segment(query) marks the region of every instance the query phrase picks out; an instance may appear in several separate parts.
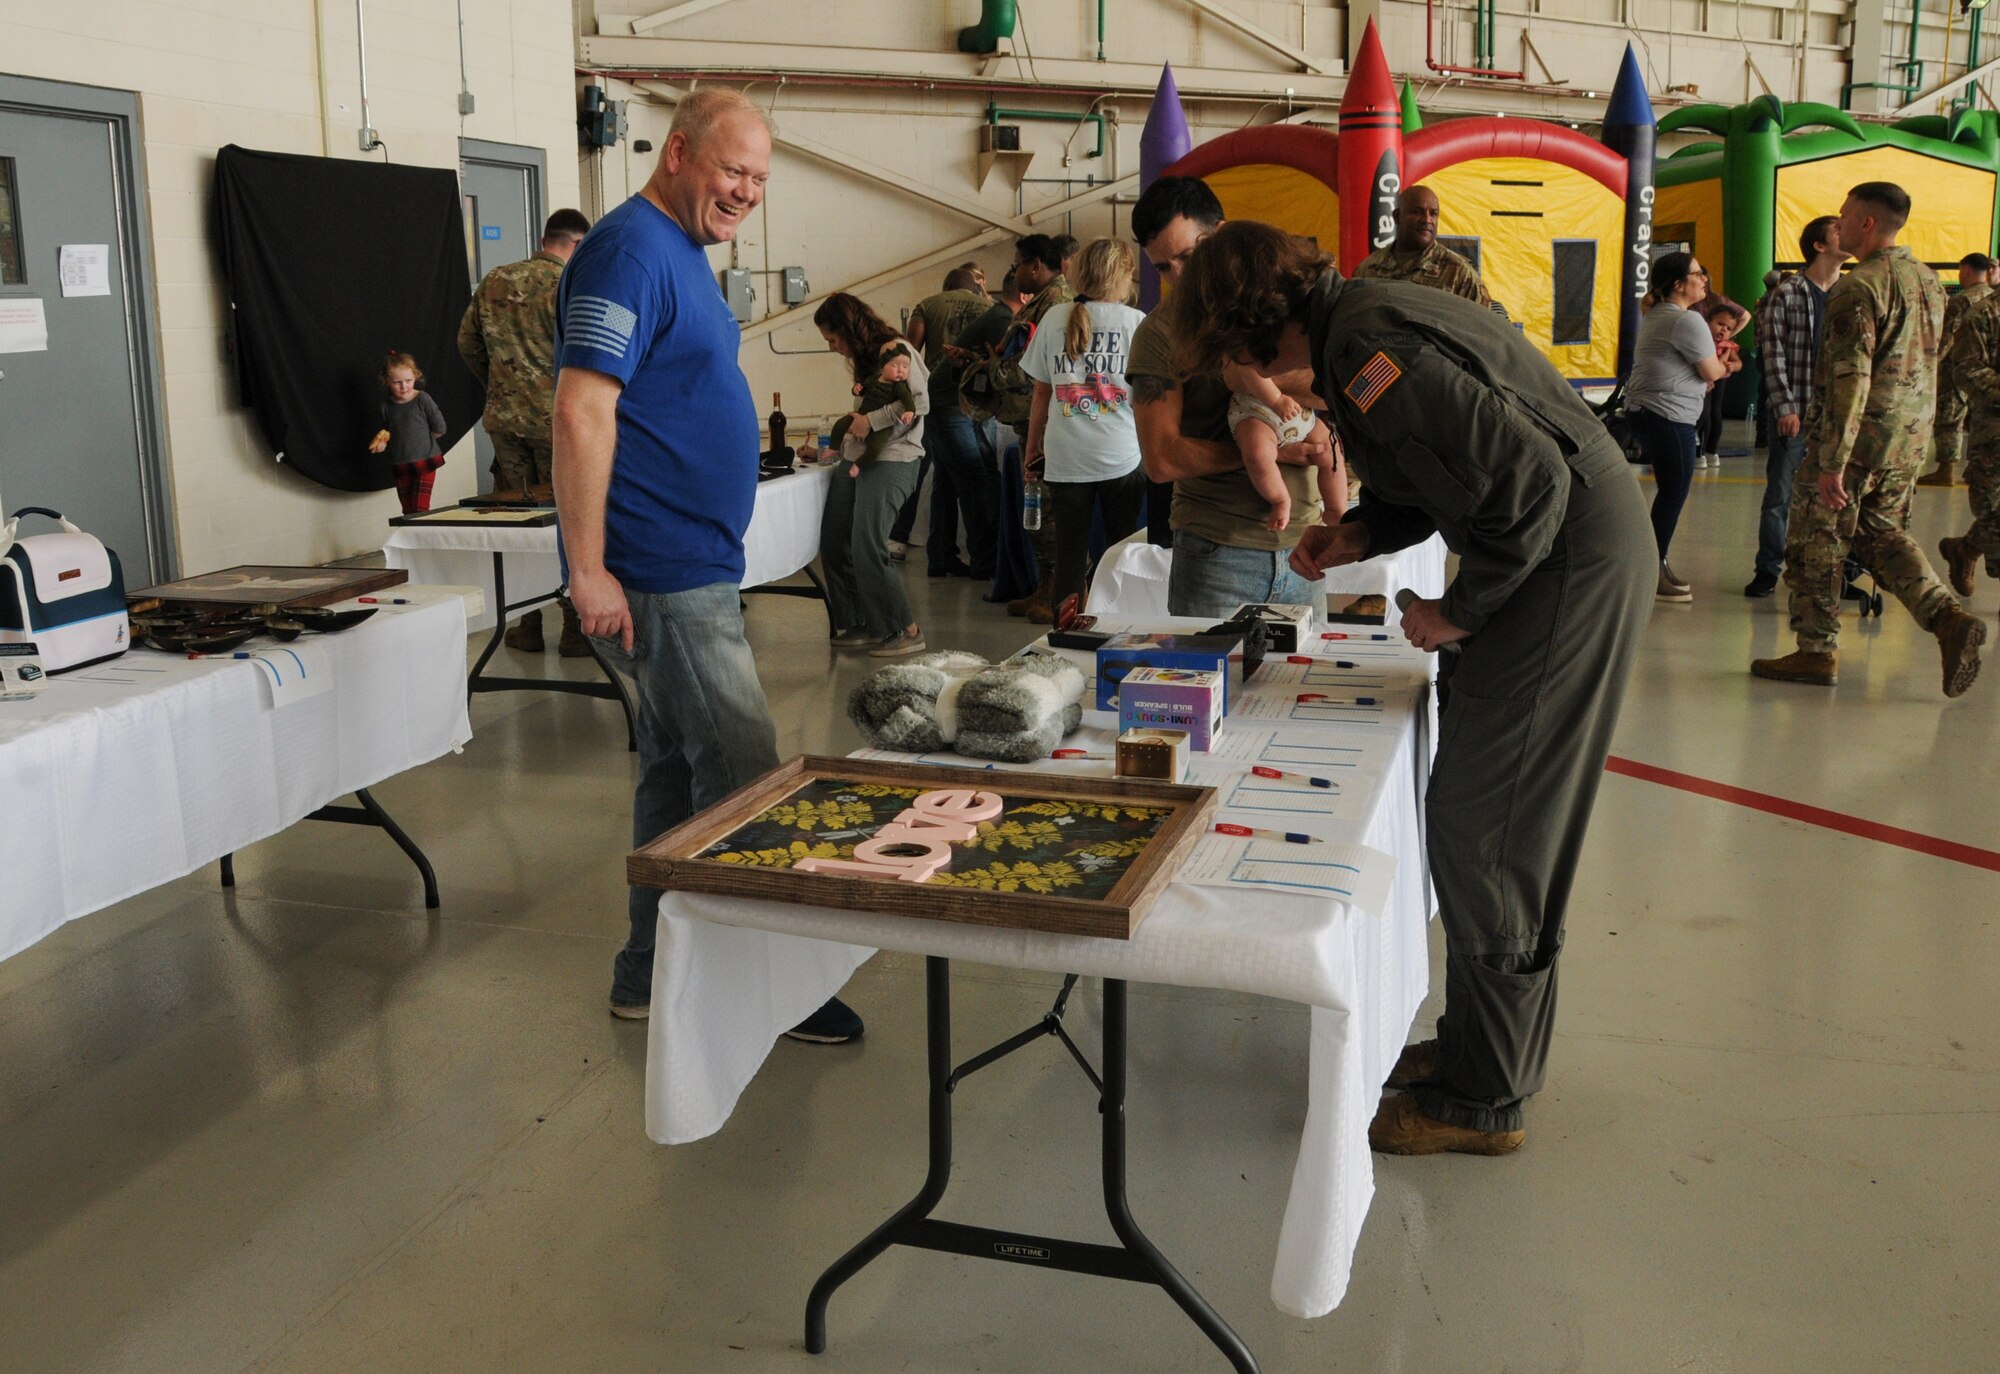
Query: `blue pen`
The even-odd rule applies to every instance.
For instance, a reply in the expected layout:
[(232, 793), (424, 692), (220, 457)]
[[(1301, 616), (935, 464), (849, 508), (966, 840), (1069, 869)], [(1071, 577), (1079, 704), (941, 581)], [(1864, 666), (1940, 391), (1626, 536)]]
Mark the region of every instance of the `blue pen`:
[(239, 660), (247, 660), (255, 657), (253, 653), (246, 651), (237, 651), (229, 654), (205, 654), (197, 652), (188, 652), (187, 657), (192, 660), (224, 660), (228, 659)]
[(1263, 765), (1253, 765), (1250, 771), (1255, 776), (1273, 779), (1291, 779), (1303, 781), (1316, 788), (1338, 790), (1336, 784), (1330, 779), (1282, 770)]
[(378, 598), (365, 596), (357, 598), (357, 604), (378, 605), (406, 605), (415, 604), (412, 600), (405, 598)]
[(1314, 703), (1332, 705), (1372, 706), (1380, 704), (1378, 698), (1371, 696), (1361, 696), (1348, 699), (1335, 699), (1321, 693), (1301, 693), (1295, 699), (1300, 703)]

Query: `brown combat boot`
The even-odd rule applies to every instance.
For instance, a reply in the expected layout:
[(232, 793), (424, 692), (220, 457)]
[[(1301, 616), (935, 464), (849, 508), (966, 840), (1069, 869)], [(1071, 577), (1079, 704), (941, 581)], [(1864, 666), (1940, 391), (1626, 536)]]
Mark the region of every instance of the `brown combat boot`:
[(528, 653), (542, 653), (545, 647), (541, 610), (537, 609), (524, 615), (504, 633), (504, 643), (509, 648)]
[(592, 657), (591, 649), (580, 627), (580, 618), (570, 603), (565, 599), (559, 603), (562, 613), (563, 623), (558, 645), (558, 656), (565, 658)]
[(1923, 486), (1933, 486), (1950, 487), (1954, 485), (1954, 463), (1942, 462), (1930, 472), (1918, 478), (1915, 484)]
[(1780, 658), (1752, 660), (1751, 671), (1754, 676), (1775, 680), (1831, 687), (1837, 684), (1837, 656), (1830, 652), (1823, 653), (1800, 650)]
[(1448, 1152), (1495, 1156), (1512, 1153), (1524, 1143), (1525, 1131), (1480, 1131), (1453, 1125), (1426, 1116), (1407, 1094), (1384, 1098), (1369, 1128), (1370, 1149), (1383, 1153), (1403, 1155), (1424, 1155)]
[(1977, 678), (1980, 668), (1979, 649), (1988, 635), (1984, 621), (1955, 606), (1940, 616), (1932, 627), (1941, 648), (1944, 696), (1953, 699), (1965, 693)]
[(1439, 1055), (1439, 1041), (1434, 1038), (1405, 1046), (1384, 1085), (1387, 1089), (1399, 1090), (1434, 1075)]
[(1949, 584), (1959, 596), (1969, 598), (1974, 594), (1980, 554), (1969, 548), (1964, 538), (1945, 537), (1939, 541), (1938, 548), (1947, 566)]

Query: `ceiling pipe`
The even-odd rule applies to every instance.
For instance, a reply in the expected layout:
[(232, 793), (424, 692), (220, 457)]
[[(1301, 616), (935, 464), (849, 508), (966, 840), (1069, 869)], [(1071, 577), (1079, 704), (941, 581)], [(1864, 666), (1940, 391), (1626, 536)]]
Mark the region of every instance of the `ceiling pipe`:
[[(1484, 67), (1443, 64), (1437, 61), (1435, 48), (1437, 0), (1426, 0), (1426, 65), (1431, 71), (1444, 74), (1479, 76), (1495, 81), (1519, 82), (1526, 80), (1526, 71), (1502, 71)], [(1478, 0), (1483, 23), (1486, 0)]]
[(363, 152), (372, 152), (383, 145), (371, 121), (366, 55), (364, 5), (363, 0), (355, 0), (359, 65), (359, 99), (361, 110), (361, 127), (358, 134), (359, 149)]

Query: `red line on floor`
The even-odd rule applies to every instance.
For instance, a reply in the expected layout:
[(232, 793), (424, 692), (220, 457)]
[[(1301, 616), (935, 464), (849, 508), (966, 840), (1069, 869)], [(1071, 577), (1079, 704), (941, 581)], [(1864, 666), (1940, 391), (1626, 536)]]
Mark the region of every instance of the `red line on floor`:
[(1609, 772), (1666, 786), (1886, 844), (2000, 873), (2000, 852), (1985, 849), (1889, 825), (1612, 755), (1605, 764)]

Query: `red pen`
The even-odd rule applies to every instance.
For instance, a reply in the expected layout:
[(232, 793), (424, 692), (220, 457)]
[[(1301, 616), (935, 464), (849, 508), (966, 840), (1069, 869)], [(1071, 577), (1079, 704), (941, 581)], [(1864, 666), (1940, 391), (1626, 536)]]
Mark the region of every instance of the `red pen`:
[(1320, 639), (1334, 641), (1357, 640), (1364, 640), (1385, 641), (1392, 637), (1384, 633), (1354, 634), (1338, 632), (1322, 632)]
[(1330, 779), (1312, 776), (1278, 769), (1262, 765), (1253, 765), (1250, 771), (1256, 776), (1273, 779), (1291, 779), (1305, 782), (1314, 787), (1337, 790), (1337, 785)]
[(1313, 844), (1322, 842), (1319, 838), (1296, 832), (1285, 832), (1251, 827), (1219, 821), (1213, 828), (1216, 833), (1239, 837), (1278, 841), (1296, 844)]
[(1062, 748), (1052, 751), (1050, 758), (1057, 760), (1103, 760), (1111, 757), (1104, 754), (1094, 753), (1078, 748)]

